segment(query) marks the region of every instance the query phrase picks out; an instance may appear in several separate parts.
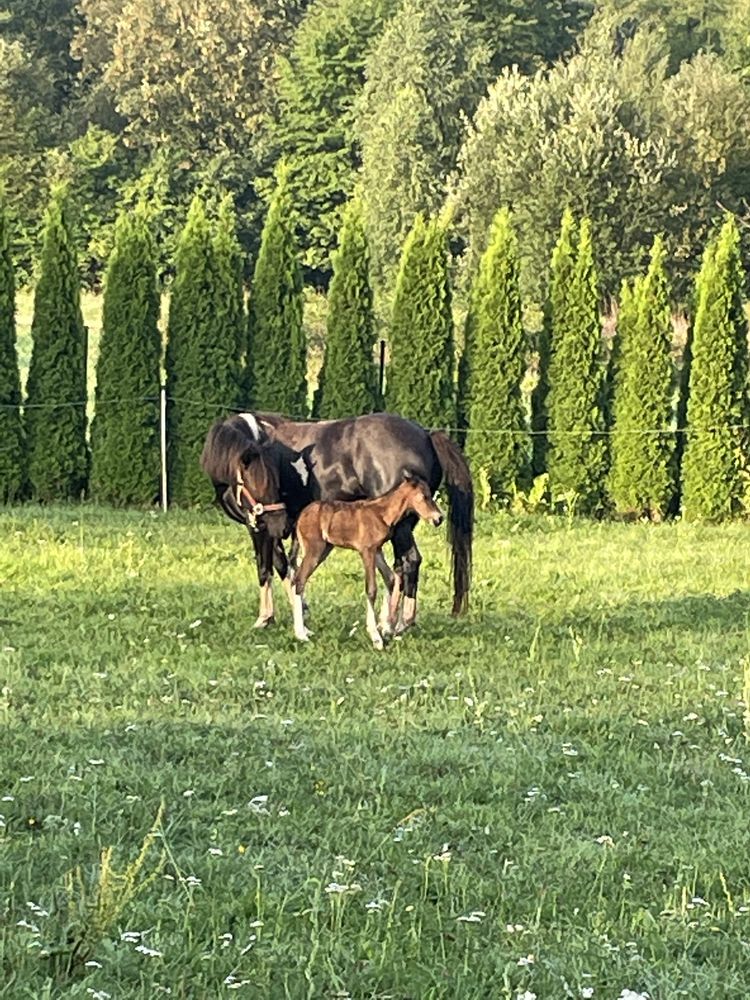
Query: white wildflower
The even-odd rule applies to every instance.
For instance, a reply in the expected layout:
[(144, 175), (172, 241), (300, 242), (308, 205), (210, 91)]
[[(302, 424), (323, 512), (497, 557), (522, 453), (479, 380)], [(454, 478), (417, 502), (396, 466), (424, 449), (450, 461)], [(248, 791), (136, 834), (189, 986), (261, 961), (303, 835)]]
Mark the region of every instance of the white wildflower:
[(137, 946), (134, 950), (143, 954), (149, 957), (163, 957), (163, 953), (155, 949), (150, 948), (147, 946), (142, 944)]

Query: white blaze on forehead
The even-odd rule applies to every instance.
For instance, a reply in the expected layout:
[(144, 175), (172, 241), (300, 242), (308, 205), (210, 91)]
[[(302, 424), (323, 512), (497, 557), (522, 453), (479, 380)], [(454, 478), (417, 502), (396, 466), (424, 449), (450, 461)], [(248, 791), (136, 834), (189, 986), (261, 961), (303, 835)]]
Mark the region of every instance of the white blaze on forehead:
[(292, 466), (298, 474), (301, 480), (303, 485), (307, 485), (309, 475), (309, 471), (305, 462), (302, 456), (291, 463)]
[(239, 415), (248, 425), (253, 436), (256, 441), (260, 440), (261, 432), (257, 421), (255, 417), (252, 413), (243, 413)]

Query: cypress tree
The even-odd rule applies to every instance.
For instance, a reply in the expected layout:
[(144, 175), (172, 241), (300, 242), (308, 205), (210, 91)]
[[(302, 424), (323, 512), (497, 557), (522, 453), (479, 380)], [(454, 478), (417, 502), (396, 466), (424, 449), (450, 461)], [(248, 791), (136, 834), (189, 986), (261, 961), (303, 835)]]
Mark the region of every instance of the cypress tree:
[(575, 502), (576, 509), (583, 513), (595, 512), (603, 506), (607, 461), (604, 409), (604, 371), (601, 362), (601, 328), (598, 305), (598, 283), (593, 257), (590, 220), (584, 219), (581, 224), (575, 264), (561, 313), (562, 325), (553, 327), (550, 369), (548, 466), (553, 497)]
[(373, 297), (369, 276), (369, 251), (363, 223), (361, 206), (358, 201), (352, 201), (345, 213), (339, 248), (333, 255), (333, 275), (328, 296), (327, 334), (324, 360), (316, 400), (316, 416), (328, 419), (368, 413), (378, 407), (378, 382), (374, 356)]
[(12, 502), (22, 498), (25, 490), (24, 451), (24, 438), (20, 407), (21, 401), (21, 390), (16, 345), (15, 316), (15, 281), (10, 245), (10, 231), (4, 202), (0, 196), (0, 502)]
[(277, 187), (271, 202), (264, 226), (250, 294), (248, 316), (248, 348), (245, 381), (245, 394), (256, 409), (277, 411), (292, 417), (303, 417), (307, 411), (306, 344), (303, 324), (302, 281), (296, 242), (291, 222), (292, 206), (288, 186), (288, 170), (283, 166), (279, 172)]
[(216, 306), (214, 330), (216, 339), (220, 344), (233, 345), (233, 361), (227, 360), (225, 391), (228, 398), (238, 402), (241, 394), (240, 375), (244, 360), (245, 340), (245, 316), (243, 270), (244, 263), (242, 250), (237, 237), (236, 218), (231, 196), (227, 195), (221, 202), (213, 241), (217, 278), (215, 292)]
[[(671, 426), (673, 418), (674, 372), (671, 357), (672, 328), (663, 241), (658, 236), (652, 248), (650, 265), (645, 279), (636, 283), (634, 293), (625, 296), (618, 324), (619, 343), (614, 388), (614, 427), (611, 440), (612, 460), (609, 483), (611, 497), (617, 510), (623, 513), (636, 512), (660, 521), (671, 508), (675, 492), (675, 439)], [(641, 433), (645, 430), (660, 433)]]
[(450, 259), (445, 221), (436, 217), (426, 222), (420, 212), (404, 245), (396, 286), (390, 334), (390, 355), (387, 384), (387, 404), (389, 409), (433, 429), (452, 427), (456, 417), (454, 382), (454, 348), (451, 287), (449, 271)]
[(91, 432), (91, 494), (95, 499), (119, 505), (151, 503), (159, 489), (159, 404), (161, 349), (161, 336), (158, 328), (159, 306), (154, 246), (143, 211), (123, 213), (116, 223), (114, 245), (105, 276), (102, 331), (97, 367), (96, 406)]
[(32, 327), (32, 348), (24, 416), (27, 441), (28, 469), (33, 495), (40, 500), (80, 499), (86, 488), (88, 469), (88, 454), (86, 438), (87, 417), (86, 413), (87, 383), (86, 375), (87, 335), (81, 312), (79, 277), (73, 237), (67, 215), (66, 197), (63, 187), (54, 190), (46, 215), (39, 278), (35, 293)]
[[(504, 207), (495, 217), (490, 234), (489, 241), (472, 288), (470, 308), (471, 318), (467, 325), (471, 338), (466, 347), (467, 363), (464, 367), (468, 400), (469, 425), (466, 451), (476, 475), (486, 480), (493, 496), (507, 500), (512, 496), (514, 486), (525, 479), (528, 473), (529, 443), (521, 394), (521, 384), (526, 366), (526, 341), (523, 327), (516, 240), (509, 210)], [(492, 433), (493, 429), (501, 429), (510, 433)], [(482, 433), (482, 428), (488, 428), (490, 433)]]
[(682, 469), (682, 492), (683, 512), (686, 518), (720, 520), (740, 510), (745, 499), (744, 479), (747, 469), (748, 451), (747, 432), (741, 429), (748, 423), (747, 380), (747, 324), (743, 310), (743, 279), (739, 235), (734, 218), (729, 216), (714, 244), (708, 247), (697, 282), (697, 308), (693, 332), (687, 420), (688, 430)]
[(531, 428), (533, 432), (532, 469), (534, 477), (547, 472), (548, 432), (549, 421), (548, 400), (550, 387), (549, 372), (553, 347), (552, 338), (555, 330), (558, 337), (562, 336), (562, 330), (569, 321), (569, 294), (575, 262), (577, 235), (574, 217), (569, 208), (564, 211), (561, 222), (560, 235), (552, 253), (549, 292), (545, 304), (543, 324), (537, 344), (538, 364), (538, 381), (532, 393), (531, 404)]
[(199, 459), (207, 428), (211, 421), (237, 404), (237, 334), (217, 321), (217, 315), (227, 308), (226, 289), (220, 278), (215, 236), (200, 198), (196, 197), (191, 204), (186, 224), (179, 240), (176, 257), (176, 268), (169, 313), (166, 361), (168, 401), (168, 462), (170, 498), (176, 502), (186, 504), (207, 501), (211, 495), (209, 485), (199, 465)]

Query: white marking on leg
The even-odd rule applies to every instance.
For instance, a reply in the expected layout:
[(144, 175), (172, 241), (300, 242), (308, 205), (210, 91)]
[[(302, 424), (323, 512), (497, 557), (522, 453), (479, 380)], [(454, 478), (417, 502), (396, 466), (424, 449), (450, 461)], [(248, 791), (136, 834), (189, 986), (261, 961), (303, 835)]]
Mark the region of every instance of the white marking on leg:
[(287, 595), (291, 607), (293, 612), (296, 604), (296, 594), (291, 575), (287, 575), (282, 581), (282, 585)]
[(389, 623), (391, 630), (395, 630), (397, 626), (401, 597), (402, 587), (402, 578), (397, 572), (394, 576), (393, 588), (390, 593), (389, 602)]
[(274, 615), (272, 591), (272, 586), (270, 580), (260, 587), (260, 602), (259, 615), (254, 627), (259, 629), (267, 626), (273, 619)]
[(302, 595), (295, 592), (294, 597), (293, 609), (294, 629), (295, 637), (300, 641), (309, 641), (309, 634), (304, 624), (302, 604)]
[(303, 486), (307, 485), (309, 477), (309, 471), (303, 457), (299, 456), (295, 461), (290, 463), (293, 469), (296, 471), (300, 478)]
[(259, 441), (261, 436), (260, 428), (256, 419), (252, 413), (243, 413), (239, 415), (248, 425), (253, 437), (257, 441)]
[(387, 590), (384, 595), (382, 604), (379, 624), (380, 630), (384, 636), (391, 633), (390, 612), (390, 595)]
[(382, 650), (384, 646), (383, 639), (378, 629), (375, 611), (373, 604), (368, 597), (367, 600), (367, 630), (375, 648)]

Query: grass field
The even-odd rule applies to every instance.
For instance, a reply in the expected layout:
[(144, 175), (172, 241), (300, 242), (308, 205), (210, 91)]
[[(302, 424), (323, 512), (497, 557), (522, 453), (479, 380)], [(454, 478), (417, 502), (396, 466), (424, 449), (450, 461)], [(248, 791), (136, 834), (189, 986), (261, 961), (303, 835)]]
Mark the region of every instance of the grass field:
[[(420, 531), (425, 555), (420, 627), (378, 655), (366, 641), (359, 565), (337, 552), (311, 583), (313, 643), (295, 645), (286, 607), (273, 630), (251, 632), (258, 599), (242, 531), (216, 514), (115, 512), (91, 507), (44, 510), (32, 507), (0, 514), (0, 997), (25, 998), (335, 998), (511, 998), (745, 998), (750, 978), (750, 774), (743, 713), (750, 612), (750, 540), (747, 527), (632, 526), (545, 519), (485, 518), (478, 527), (473, 610), (467, 620), (451, 621), (442, 532)], [(143, 842), (164, 803), (156, 838)]]

